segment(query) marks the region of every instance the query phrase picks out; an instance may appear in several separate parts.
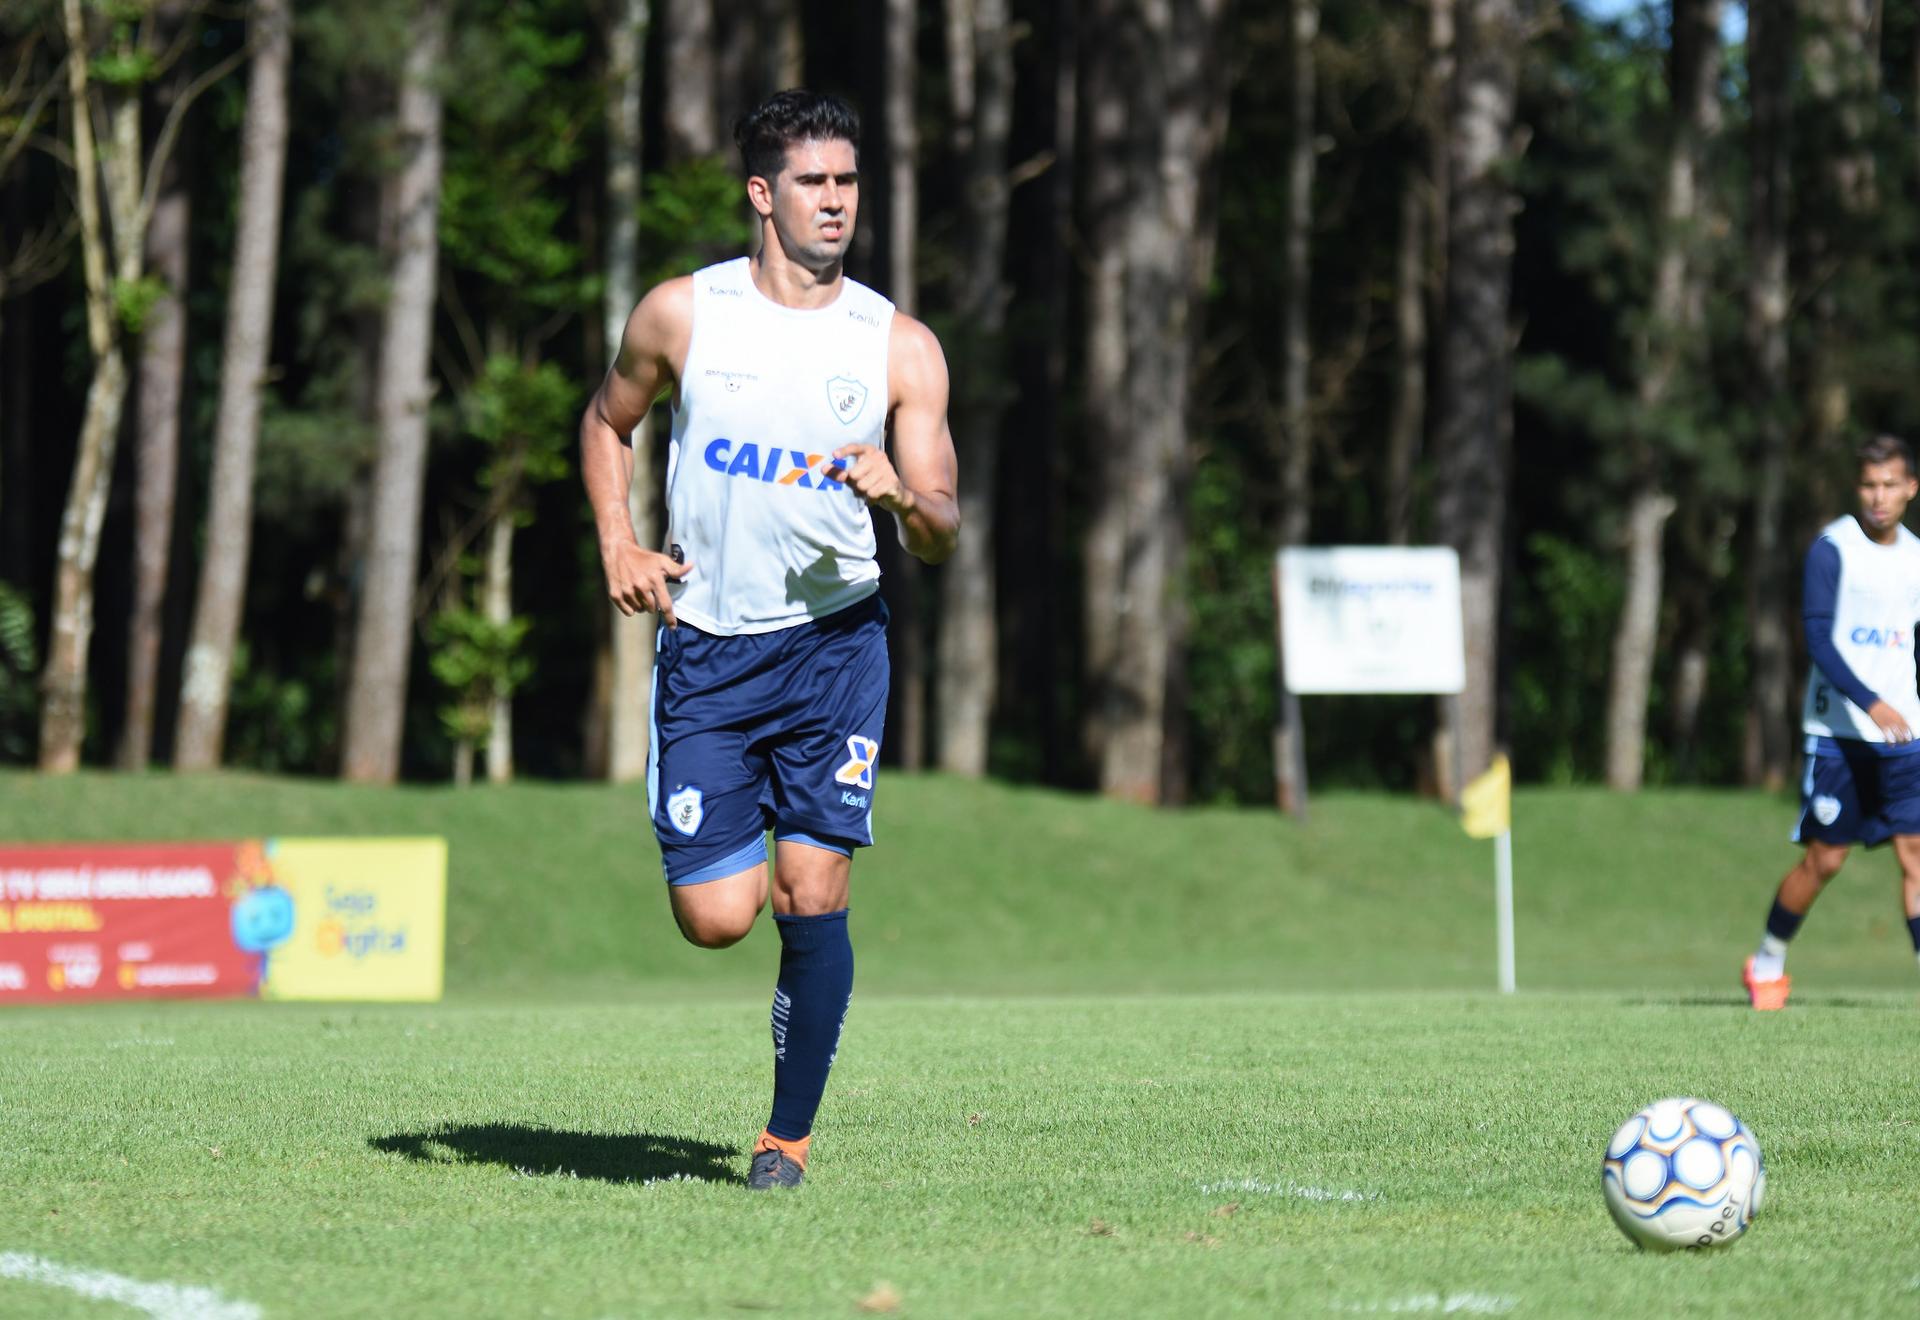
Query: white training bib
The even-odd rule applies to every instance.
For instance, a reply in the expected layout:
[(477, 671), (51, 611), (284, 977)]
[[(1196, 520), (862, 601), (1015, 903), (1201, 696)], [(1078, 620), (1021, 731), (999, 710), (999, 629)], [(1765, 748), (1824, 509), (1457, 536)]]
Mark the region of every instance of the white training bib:
[(692, 334), (675, 412), (667, 475), (669, 542), (680, 546), (694, 570), (672, 590), (676, 616), (707, 632), (723, 635), (766, 633), (830, 615), (873, 593), (879, 577), (874, 526), (867, 503), (827, 473), (835, 450), (852, 442), (884, 447), (888, 404), (888, 346), (894, 305), (870, 288), (846, 278), (835, 302), (819, 309), (792, 309), (771, 301), (752, 284), (748, 259), (742, 258), (695, 272)]
[[(1819, 536), (1838, 548), (1840, 574), (1831, 639), (1843, 660), (1868, 688), (1890, 704), (1912, 727), (1920, 728), (1920, 692), (1916, 692), (1915, 621), (1920, 618), (1920, 538), (1901, 526), (1894, 544), (1886, 547), (1871, 540), (1850, 514), (1827, 525)], [(1806, 734), (1884, 743), (1885, 735), (1867, 714), (1845, 696), (1814, 665), (1810, 673), (1803, 710), (1803, 729)]]

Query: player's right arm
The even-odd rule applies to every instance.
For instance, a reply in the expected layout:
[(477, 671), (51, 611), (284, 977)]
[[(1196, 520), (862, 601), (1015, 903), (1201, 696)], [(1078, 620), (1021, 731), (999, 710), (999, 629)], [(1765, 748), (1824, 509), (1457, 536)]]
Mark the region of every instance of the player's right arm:
[(1839, 592), (1841, 564), (1838, 548), (1823, 536), (1816, 540), (1806, 556), (1803, 579), (1803, 625), (1809, 656), (1822, 676), (1846, 698), (1869, 715), (1891, 743), (1903, 743), (1914, 739), (1913, 731), (1897, 711), (1867, 686), (1846, 662), (1833, 642), (1833, 627)]
[(643, 298), (628, 319), (615, 361), (589, 403), (580, 422), (581, 473), (594, 514), (609, 597), (624, 614), (655, 610), (669, 626), (676, 626), (667, 581), (682, 578), (694, 565), (675, 563), (669, 556), (638, 544), (628, 508), (637, 431), (652, 405), (675, 384), (685, 363), (691, 334), (693, 291), (691, 277), (682, 277), (657, 286)]

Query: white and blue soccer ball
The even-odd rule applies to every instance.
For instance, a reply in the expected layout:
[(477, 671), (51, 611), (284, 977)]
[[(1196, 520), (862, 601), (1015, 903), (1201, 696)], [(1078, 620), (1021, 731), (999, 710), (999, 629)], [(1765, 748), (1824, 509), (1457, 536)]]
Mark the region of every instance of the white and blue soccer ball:
[(1742, 1236), (1763, 1200), (1766, 1176), (1758, 1143), (1742, 1122), (1723, 1106), (1695, 1098), (1662, 1099), (1640, 1110), (1618, 1128), (1607, 1147), (1601, 1173), (1603, 1195), (1611, 1215), (1627, 1237), (1643, 1248), (1660, 1251), (1723, 1246)]

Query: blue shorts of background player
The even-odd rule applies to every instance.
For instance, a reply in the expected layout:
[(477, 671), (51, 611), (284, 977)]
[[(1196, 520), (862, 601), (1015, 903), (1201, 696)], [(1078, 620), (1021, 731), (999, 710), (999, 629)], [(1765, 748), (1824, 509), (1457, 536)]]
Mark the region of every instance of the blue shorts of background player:
[(668, 883), (678, 887), (730, 877), (766, 861), (765, 834), (846, 855), (872, 842), (871, 818), (889, 684), (885, 606), (877, 593), (826, 618), (765, 634), (714, 636), (686, 624), (661, 630), (654, 679), (649, 805)]
[(1793, 835), (1796, 843), (1881, 845), (1896, 836), (1920, 835), (1920, 753), (1887, 753), (1887, 749), (1858, 740), (1821, 738), (1808, 753), (1802, 785), (1802, 813)]

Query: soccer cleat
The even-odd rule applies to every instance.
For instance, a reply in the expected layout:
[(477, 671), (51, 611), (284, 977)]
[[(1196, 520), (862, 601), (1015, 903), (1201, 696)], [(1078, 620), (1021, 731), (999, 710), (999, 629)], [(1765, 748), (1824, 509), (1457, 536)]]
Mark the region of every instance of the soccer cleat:
[(1743, 968), (1742, 980), (1754, 1009), (1764, 1011), (1780, 1010), (1786, 1006), (1791, 986), (1791, 978), (1783, 974), (1777, 978), (1762, 980), (1754, 977), (1754, 959), (1750, 956)]
[(798, 1187), (804, 1179), (804, 1166), (776, 1147), (755, 1152), (746, 1185), (752, 1190), (768, 1190), (778, 1187)]
[(803, 1182), (805, 1168), (805, 1158), (811, 1138), (804, 1138), (798, 1142), (783, 1141), (763, 1132), (757, 1143), (752, 1157), (747, 1185), (750, 1190), (767, 1190), (777, 1187), (797, 1187)]

